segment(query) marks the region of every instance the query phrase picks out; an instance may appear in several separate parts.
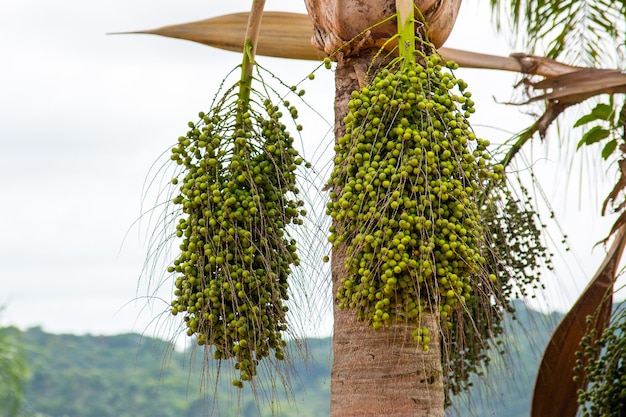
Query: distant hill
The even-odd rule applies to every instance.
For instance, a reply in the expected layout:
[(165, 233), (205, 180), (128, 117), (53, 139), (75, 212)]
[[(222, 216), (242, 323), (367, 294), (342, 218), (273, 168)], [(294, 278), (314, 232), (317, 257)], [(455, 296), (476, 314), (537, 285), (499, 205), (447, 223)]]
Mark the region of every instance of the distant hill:
[[(30, 377), (26, 387), (22, 412), (22, 417), (205, 417), (211, 414), (218, 417), (286, 416), (317, 417), (328, 416), (330, 388), (330, 339), (312, 339), (307, 341), (308, 361), (303, 361), (300, 355), (294, 354), (290, 393), (286, 395), (281, 377), (275, 377), (255, 394), (248, 388), (240, 392), (229, 385), (231, 379), (226, 375), (216, 387), (213, 383), (216, 372), (228, 373), (213, 367), (202, 370), (201, 352), (177, 352), (171, 343), (134, 334), (111, 336), (84, 336), (48, 334), (37, 327), (20, 332), (27, 349)], [(540, 355), (552, 329), (557, 323), (558, 315), (546, 316), (538, 312), (518, 308), (518, 320), (513, 322), (505, 344), (508, 354), (494, 357), (486, 377), (475, 378), (472, 392), (454, 399), (454, 406), (448, 410), (448, 416), (482, 416), (517, 417), (528, 416), (532, 384)], [(275, 398), (274, 410), (268, 398)]]

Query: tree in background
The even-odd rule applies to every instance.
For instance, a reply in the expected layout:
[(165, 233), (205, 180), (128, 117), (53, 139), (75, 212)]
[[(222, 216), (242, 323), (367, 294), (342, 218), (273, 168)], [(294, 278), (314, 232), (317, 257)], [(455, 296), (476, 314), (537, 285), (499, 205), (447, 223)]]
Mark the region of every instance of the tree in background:
[(17, 416), (22, 398), (22, 393), (23, 383), (26, 376), (26, 360), (24, 350), (18, 339), (20, 334), (16, 329), (8, 327), (9, 328), (0, 328), (0, 414), (8, 417)]
[[(427, 39), (441, 46), (455, 19), (455, 2), (417, 3), (419, 19), (398, 19), (397, 29), (388, 29), (400, 6), (391, 1), (382, 2), (307, 1), (316, 45), (336, 61), (336, 167), (330, 179), (333, 253), (333, 283), (336, 305), (335, 320), (331, 415), (442, 415), (445, 389), (461, 389), (468, 374), (482, 365), (488, 341), (500, 331), (499, 321), (516, 290), (523, 293), (525, 284), (534, 283), (536, 269), (545, 257), (534, 223), (534, 215), (498, 181), (517, 153), (537, 132), (545, 136), (548, 127), (563, 110), (598, 94), (622, 92), (625, 79), (619, 71), (589, 70), (528, 55), (497, 61), (517, 64), (520, 72), (544, 76), (540, 83), (527, 79), (532, 90), (549, 90), (528, 100), (546, 102), (546, 111), (534, 125), (517, 137), (499, 165), (489, 162), (485, 141), (477, 139), (472, 152), (466, 154), (463, 146), (455, 145), (447, 155), (441, 137), (448, 144), (471, 138), (467, 120), (472, 108), (470, 96), (463, 93), (466, 86), (445, 70), (456, 66), (440, 59)], [(245, 381), (252, 378), (258, 360), (279, 345), (284, 324), (279, 301), (272, 301), (272, 293), (283, 298), (290, 261), (298, 263), (291, 240), (280, 251), (285, 262), (260, 259), (262, 265), (284, 265), (285, 275), (270, 280), (281, 285), (257, 297), (261, 309), (279, 308), (274, 315), (247, 314), (255, 310), (245, 278), (239, 288), (230, 271), (220, 266), (240, 255), (224, 253), (213, 260), (204, 248), (205, 238), (193, 232), (207, 227), (202, 217), (205, 211), (215, 213), (201, 191), (207, 170), (199, 163), (214, 126), (223, 126), (215, 140), (232, 134), (234, 144), (221, 150), (219, 141), (210, 147), (219, 153), (205, 162), (212, 170), (209, 177), (220, 177), (223, 164), (246, 191), (255, 190), (245, 173), (256, 168), (236, 156), (249, 158), (245, 150), (250, 118), (249, 108), (237, 108), (229, 125), (215, 113), (191, 128), (172, 158), (189, 169), (178, 201), (190, 216), (177, 228), (184, 239), (181, 257), (171, 270), (183, 275), (177, 282), (178, 297), (172, 312), (184, 312), (189, 331), (203, 344), (216, 345), (216, 358), (235, 357)], [(493, 1), (493, 8), (512, 14), (514, 27), (529, 31), (528, 48), (535, 47), (538, 38), (547, 42), (549, 58), (584, 58), (597, 65), (601, 46), (617, 36), (619, 8), (602, 2), (568, 2), (565, 6), (514, 2), (510, 5)], [(567, 415), (578, 408), (566, 399), (585, 385), (564, 383), (561, 376), (571, 374), (588, 314), (600, 311), (592, 321), (597, 332), (603, 331), (611, 304), (605, 288), (611, 288), (624, 244), (619, 233), (607, 260), (577, 304), (558, 329), (544, 357), (533, 407), (533, 415)], [(608, 160), (621, 150), (623, 121), (614, 98), (577, 121), (577, 125), (599, 123), (584, 134), (577, 147), (604, 141), (602, 157)], [(225, 207), (240, 205), (232, 178), (223, 178), (212, 199)], [(472, 253), (451, 244), (465, 234), (447, 227), (454, 220), (470, 218)], [(379, 205), (365, 201), (354, 187), (365, 183), (371, 165), (362, 170), (361, 160), (370, 158), (377, 163), (370, 185)], [(393, 142), (418, 140), (427, 156), (421, 160)], [(208, 24), (182, 35), (151, 32), (213, 43), (202, 32)], [(405, 164), (420, 167), (413, 174), (427, 178), (427, 186), (401, 176)], [(399, 38), (400, 61), (385, 59), (391, 40)], [(403, 32), (403, 21), (427, 27), (416, 41), (413, 29)], [(614, 203), (619, 211), (623, 205), (616, 201), (623, 184), (621, 178), (605, 204)], [(278, 224), (293, 222), (293, 218), (280, 202)], [(267, 42), (293, 38), (300, 29), (294, 24), (281, 36)], [(261, 266), (256, 280), (267, 283), (273, 269)], [(223, 237), (237, 235), (242, 243), (251, 236), (237, 234), (237, 227), (225, 227)], [(436, 18), (441, 13), (447, 25), (439, 43)], [(455, 180), (470, 187), (469, 195), (454, 194)], [(479, 58), (456, 53), (460, 65), (475, 63)], [(246, 43), (245, 54), (252, 63), (257, 43)], [(567, 46), (573, 36), (582, 52), (572, 55)], [(276, 152), (269, 171), (280, 167), (275, 158), (297, 154)], [(227, 278), (207, 281), (202, 271), (209, 264), (208, 273)], [(452, 205), (439, 203), (449, 200), (463, 202), (457, 216)], [(463, 168), (450, 176), (447, 158)], [(240, 248), (268, 249), (254, 240)], [(260, 160), (269, 149), (266, 141), (258, 146)], [(526, 242), (517, 247), (511, 245), (522, 231)], [(279, 109), (265, 103), (271, 121)], [(255, 336), (261, 327), (273, 326), (264, 337)], [(412, 200), (419, 206), (416, 221), (410, 209)], [(214, 224), (228, 224), (224, 214), (213, 219)], [(611, 233), (619, 232), (625, 221), (619, 219)], [(483, 167), (475, 171), (463, 167), (463, 163)], [(445, 184), (425, 174), (452, 180)], [(454, 56), (454, 51), (441, 51), (446, 59)], [(422, 86), (420, 91), (411, 91), (409, 84)], [(521, 249), (527, 247), (539, 249), (535, 254)], [(555, 414), (555, 404), (567, 404)], [(292, 178), (281, 171), (275, 178)], [(245, 269), (232, 271), (246, 278)], [(387, 172), (380, 162), (388, 163), (392, 170)], [(427, 83), (419, 82), (423, 69)], [(460, 265), (470, 268), (458, 275)], [(240, 96), (237, 106), (249, 100)], [(243, 219), (250, 213), (237, 210)], [(414, 259), (401, 256), (407, 250)], [(459, 87), (460, 95), (448, 90)], [(419, 64), (406, 57), (417, 56)], [(546, 370), (560, 370), (550, 376)], [(350, 224), (355, 217), (363, 222)]]

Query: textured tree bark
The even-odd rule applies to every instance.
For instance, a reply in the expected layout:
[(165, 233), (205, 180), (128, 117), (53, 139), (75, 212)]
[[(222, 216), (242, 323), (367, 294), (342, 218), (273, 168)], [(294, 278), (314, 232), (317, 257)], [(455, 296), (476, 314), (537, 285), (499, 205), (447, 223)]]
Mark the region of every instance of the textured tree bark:
[[(426, 314), (421, 325), (429, 329), (431, 337), (430, 349), (424, 352), (411, 336), (412, 328), (402, 323), (375, 331), (367, 323), (357, 322), (354, 310), (340, 310), (335, 302), (334, 311), (333, 362), (331, 380), (331, 417), (371, 417), (375, 416), (396, 417), (413, 416), (444, 417), (444, 394), (441, 361), (439, 320), (435, 313)], [(351, 92), (359, 87), (359, 81), (372, 62), (374, 52), (340, 61), (336, 71), (335, 130), (337, 138), (344, 133), (343, 122)], [(334, 295), (344, 273), (345, 249), (341, 246), (334, 249), (332, 261), (333, 291)]]
[[(404, 325), (398, 325), (376, 331), (364, 323), (357, 322), (353, 311), (340, 311), (336, 309), (334, 338), (333, 342), (334, 358), (331, 380), (331, 417), (371, 417), (375, 416), (396, 417), (416, 416), (444, 417), (444, 395), (439, 347), (437, 343), (431, 343), (429, 352), (419, 351), (411, 335), (411, 329)], [(434, 314), (430, 314), (422, 320), (424, 327), (430, 328), (433, 335), (437, 320)]]
[[(355, 312), (349, 309), (341, 311), (335, 302), (334, 313), (333, 362), (331, 380), (331, 417), (403, 417), (408, 416), (427, 417), (444, 417), (444, 391), (441, 361), (439, 320), (436, 313), (424, 313), (421, 326), (429, 329), (431, 337), (430, 349), (426, 352), (415, 342), (411, 334), (413, 329), (402, 322), (375, 331), (366, 323), (357, 321)], [(381, 63), (373, 62), (381, 46), (397, 33), (397, 22), (393, 18), (380, 25), (376, 25), (395, 13), (395, 0), (305, 0), (314, 28), (313, 45), (336, 58), (335, 137), (344, 135), (343, 120), (346, 114), (351, 93), (360, 87), (367, 73)], [(461, 0), (418, 0), (416, 4), (426, 19), (429, 28), (428, 37), (437, 47), (441, 46), (452, 30)], [(338, 286), (345, 273), (345, 248), (340, 246), (333, 249), (332, 270), (333, 294), (337, 293)]]
[[(397, 31), (397, 24), (395, 18), (379, 24), (395, 13), (395, 0), (305, 0), (309, 15), (314, 25), (314, 32), (312, 40), (313, 45), (331, 55), (338, 51), (345, 56), (357, 55), (363, 50), (371, 48), (381, 48)], [(438, 48), (445, 42), (452, 30), (461, 4), (461, 0), (416, 0), (415, 4), (422, 14), (428, 26), (427, 37)], [(415, 29), (420, 31), (422, 36), (426, 33), (421, 25), (417, 24)], [(416, 21), (420, 19), (420, 15), (416, 13)]]

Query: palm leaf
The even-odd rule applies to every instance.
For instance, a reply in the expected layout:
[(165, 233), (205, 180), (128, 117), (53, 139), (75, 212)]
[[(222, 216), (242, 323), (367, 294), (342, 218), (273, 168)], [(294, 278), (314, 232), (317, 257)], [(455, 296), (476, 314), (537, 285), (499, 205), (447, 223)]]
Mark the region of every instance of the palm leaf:
[[(258, 55), (307, 60), (322, 60), (327, 54), (314, 48), (310, 42), (314, 28), (309, 16), (305, 14), (285, 12), (266, 12), (263, 16), (257, 50)], [(115, 33), (113, 34), (150, 34), (192, 41), (218, 48), (238, 52), (242, 52), (249, 12), (243, 12), (206, 19), (199, 21), (166, 26), (155, 29)], [(444, 58), (456, 61), (461, 67), (501, 70), (552, 77), (576, 71), (583, 68), (568, 65), (546, 58), (525, 54), (513, 54), (509, 57), (498, 56), (442, 47), (438, 50)]]
[[(546, 109), (539, 119), (528, 128), (519, 134), (515, 142), (503, 159), (502, 163), (506, 166), (523, 146), (529, 140), (538, 132), (541, 137), (545, 137), (548, 128), (556, 118), (568, 108), (598, 95), (605, 94), (626, 93), (626, 74), (616, 70), (547, 65), (546, 68), (557, 69), (554, 74), (545, 76), (541, 81), (533, 82), (526, 78), (522, 82), (536, 91), (542, 90), (546, 92), (536, 95), (521, 103), (515, 104), (523, 105), (538, 101), (544, 101)], [(557, 63), (554, 61), (545, 59), (549, 63)], [(563, 71), (559, 75), (558, 71)]]
[[(490, 0), (491, 6), (499, 28), (504, 32), (511, 33), (509, 26), (513, 26), (513, 32), (523, 43), (526, 49), (533, 51), (539, 45), (546, 45), (545, 55), (552, 58), (594, 66), (606, 61), (611, 55), (605, 51), (615, 51), (620, 48), (624, 38), (623, 25), (623, 17), (626, 12), (626, 2), (603, 0), (568, 0), (556, 1), (534, 0)], [(502, 25), (502, 17), (508, 20)]]
[[(314, 29), (308, 15), (284, 12), (271, 12), (265, 11), (263, 15), (263, 20), (258, 41), (257, 54), (261, 55), (297, 59), (320, 60), (327, 56), (322, 52), (314, 49), (310, 40)], [(249, 12), (242, 12), (207, 19), (199, 21), (162, 27), (156, 29), (118, 33), (122, 34), (151, 34), (197, 42), (218, 48), (238, 52), (242, 52), (249, 16)]]

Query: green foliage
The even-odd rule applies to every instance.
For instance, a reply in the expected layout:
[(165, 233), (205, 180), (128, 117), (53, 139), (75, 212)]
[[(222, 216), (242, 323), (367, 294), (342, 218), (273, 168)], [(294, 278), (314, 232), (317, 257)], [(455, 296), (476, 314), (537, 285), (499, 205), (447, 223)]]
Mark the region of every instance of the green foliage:
[[(316, 417), (329, 415), (330, 379), (330, 339), (307, 339), (307, 361), (295, 354), (293, 365), (295, 375), (291, 379), (292, 403), (283, 395), (273, 408), (260, 397), (255, 397), (248, 385), (234, 397), (227, 380), (213, 386), (201, 381), (202, 354), (175, 351), (169, 342), (133, 334), (110, 336), (53, 335), (34, 328), (18, 335), (25, 345), (31, 375), (25, 385), (20, 417), (209, 417), (270, 417)], [(517, 321), (508, 322), (504, 345), (510, 353), (502, 356), (494, 352), (491, 356), (492, 363), (481, 377), (471, 376), (472, 390), (451, 398), (452, 404), (446, 412), (446, 416), (479, 417), (496, 415), (502, 417), (525, 417), (529, 413), (532, 384), (542, 347), (548, 340), (552, 328), (547, 322), (555, 324), (557, 320), (525, 308), (522, 303), (515, 303)], [(205, 371), (208, 377), (218, 371), (218, 362), (211, 362)], [(258, 378), (267, 377), (262, 368)], [(294, 345), (290, 343), (286, 349), (293, 349)]]
[[(289, 398), (283, 393), (277, 396), (277, 404), (267, 402), (262, 391), (255, 394), (248, 385), (234, 396), (228, 379), (216, 383), (214, 377), (220, 370), (219, 362), (211, 361), (203, 371), (204, 356), (194, 349), (183, 352), (175, 351), (171, 343), (135, 334), (111, 336), (96, 336), (52, 335), (35, 328), (23, 333), (22, 337), (28, 348), (27, 352), (31, 375), (25, 387), (20, 417), (175, 417), (244, 417), (265, 416), (288, 417), (292, 416), (315, 417), (329, 414), (329, 355), (330, 347), (328, 339), (312, 339), (308, 341), (309, 353), (306, 363), (300, 358), (292, 365), (298, 376), (291, 380)], [(262, 367), (258, 379), (270, 377)], [(285, 349), (297, 349), (291, 342)], [(275, 389), (283, 392), (281, 382)], [(230, 368), (232, 362), (224, 362)]]
[(624, 130), (626, 126), (626, 103), (623, 103), (619, 111), (620, 105), (614, 101), (614, 96), (610, 95), (608, 103), (599, 103), (587, 114), (579, 118), (572, 127), (578, 127), (595, 122), (600, 123), (592, 127), (584, 133), (578, 144), (577, 149), (580, 149), (584, 145), (591, 145), (596, 143), (603, 142), (603, 146), (601, 155), (604, 160), (608, 159), (618, 147), (619, 144), (624, 144)]
[(489, 0), (500, 27), (504, 26), (501, 19), (507, 19), (506, 26), (511, 25), (530, 50), (527, 52), (544, 53), (534, 50), (540, 45), (545, 45), (545, 55), (551, 58), (558, 59), (571, 63), (583, 63), (592, 67), (613, 57), (606, 51), (616, 51), (623, 47), (624, 32), (623, 17), (626, 12), (626, 2), (622, 0), (617, 1), (605, 0), (567, 0), (555, 1), (533, 0)]
[(19, 409), (22, 398), (23, 390), (23, 383), (26, 377), (27, 372), (26, 357), (24, 351), (24, 347), (20, 338), (21, 334), (15, 328), (0, 328), (0, 415), (8, 417), (16, 416)]
[(578, 371), (584, 370), (585, 381), (589, 384), (586, 390), (580, 390), (578, 400), (584, 417), (617, 416), (626, 416), (626, 309), (622, 304), (614, 313), (608, 326), (597, 341), (593, 342), (593, 333), (586, 335), (581, 344), (582, 350), (576, 353), (581, 357), (578, 361)]

